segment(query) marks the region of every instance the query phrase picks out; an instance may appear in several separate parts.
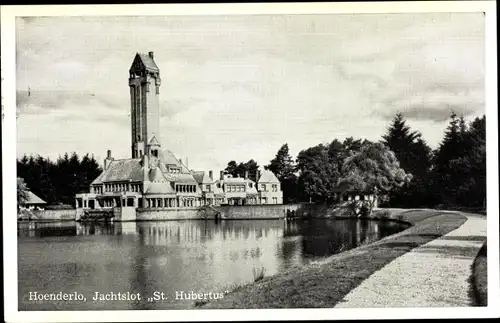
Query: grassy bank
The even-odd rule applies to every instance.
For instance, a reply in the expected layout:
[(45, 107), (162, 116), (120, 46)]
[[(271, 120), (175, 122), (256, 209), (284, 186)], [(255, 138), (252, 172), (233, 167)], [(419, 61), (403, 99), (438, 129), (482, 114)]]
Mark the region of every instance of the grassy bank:
[(364, 246), (330, 257), (322, 262), (314, 263), (302, 268), (298, 268), (270, 277), (266, 277), (255, 283), (239, 287), (220, 300), (205, 304), (202, 308), (246, 308), (293, 308), (332, 307), (343, 299), (345, 295), (374, 273), (398, 257), (417, 247), (441, 236), (461, 226), (467, 220), (464, 216), (452, 213), (444, 213), (428, 210), (391, 210), (385, 213), (384, 218), (391, 220), (396, 220), (414, 224), (409, 229), (371, 244)]
[(479, 252), (473, 264), (472, 269), (471, 284), (472, 292), (472, 296), (475, 306), (487, 306), (487, 244), (485, 243)]

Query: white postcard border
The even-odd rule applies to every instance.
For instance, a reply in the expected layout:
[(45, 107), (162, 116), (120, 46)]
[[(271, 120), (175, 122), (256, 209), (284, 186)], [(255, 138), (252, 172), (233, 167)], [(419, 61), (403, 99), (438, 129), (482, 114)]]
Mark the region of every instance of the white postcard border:
[[(134, 321), (219, 321), (254, 320), (391, 319), (428, 318), (469, 318), (498, 317), (500, 312), (496, 304), (500, 304), (499, 254), (498, 189), (498, 163), (497, 62), (496, 10), (494, 1), (415, 1), (411, 2), (347, 3), (200, 4), (141, 5), (57, 6), (10, 6), (1, 8), (2, 132), (3, 157), (2, 164), (3, 179), (4, 269), (5, 322), (58, 322), (79, 321), (83, 322)], [(486, 12), (486, 105), (487, 127), (487, 213), (490, 215), (487, 220), (489, 249), (488, 256), (488, 307), (455, 308), (341, 309), (198, 310), (107, 311), (18, 311), (17, 247), (16, 218), (11, 215), (16, 213), (16, 196), (14, 188), (16, 184), (16, 121), (15, 16), (54, 16), (69, 15), (73, 16), (114, 15), (209, 15), (236, 14), (321, 14), (344, 13), (390, 13), (428, 12)]]

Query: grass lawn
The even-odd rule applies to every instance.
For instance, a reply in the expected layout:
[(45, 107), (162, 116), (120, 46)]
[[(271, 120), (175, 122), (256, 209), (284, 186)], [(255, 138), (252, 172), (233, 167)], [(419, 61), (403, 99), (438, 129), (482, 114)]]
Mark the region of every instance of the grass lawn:
[(474, 301), (474, 305), (479, 306), (487, 306), (487, 244), (485, 243), (479, 252), (473, 264), (471, 280), (472, 286), (472, 297)]
[(346, 294), (356, 287), (364, 280), (396, 258), (423, 244), (435, 239), (461, 226), (467, 219), (462, 215), (428, 210), (408, 211), (403, 210), (398, 212), (394, 212), (388, 217), (415, 224), (411, 228), (371, 244), (354, 249), (331, 257), (323, 261), (265, 278), (257, 282), (237, 288), (220, 300), (207, 303), (202, 308), (246, 309), (255, 308), (323, 308), (332, 307), (344, 298)]

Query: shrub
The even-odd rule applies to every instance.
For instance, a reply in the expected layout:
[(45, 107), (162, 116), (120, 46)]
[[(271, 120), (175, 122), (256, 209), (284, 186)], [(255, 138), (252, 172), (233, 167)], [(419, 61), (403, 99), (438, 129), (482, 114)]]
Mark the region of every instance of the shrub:
[(386, 210), (382, 210), (384, 211), (381, 211), (377, 213), (377, 217), (381, 220), (385, 221), (391, 219), (390, 214), (391, 214), (390, 211)]
[(262, 280), (265, 276), (265, 269), (266, 268), (262, 267), (259, 269), (253, 268), (253, 272), (254, 282), (256, 282)]
[(370, 210), (369, 206), (366, 205), (366, 203), (363, 203), (360, 208), (359, 215), (362, 217), (368, 217), (370, 214)]

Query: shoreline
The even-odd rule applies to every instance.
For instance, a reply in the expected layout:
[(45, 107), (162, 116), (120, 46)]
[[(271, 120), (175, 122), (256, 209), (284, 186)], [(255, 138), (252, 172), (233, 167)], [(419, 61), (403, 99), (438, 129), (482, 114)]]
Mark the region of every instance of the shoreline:
[(375, 220), (377, 213), (385, 212), (386, 216), (378, 221), (391, 221), (409, 224), (410, 227), (400, 232), (371, 243), (329, 257), (321, 261), (271, 276), (252, 283), (238, 286), (228, 293), (224, 299), (196, 306), (194, 308), (207, 309), (270, 308), (288, 308), (333, 307), (341, 302), (344, 296), (359, 285), (371, 275), (379, 270), (392, 261), (418, 247), (444, 235), (456, 229), (465, 223), (467, 219), (461, 212), (429, 209), (379, 209), (370, 220)]

